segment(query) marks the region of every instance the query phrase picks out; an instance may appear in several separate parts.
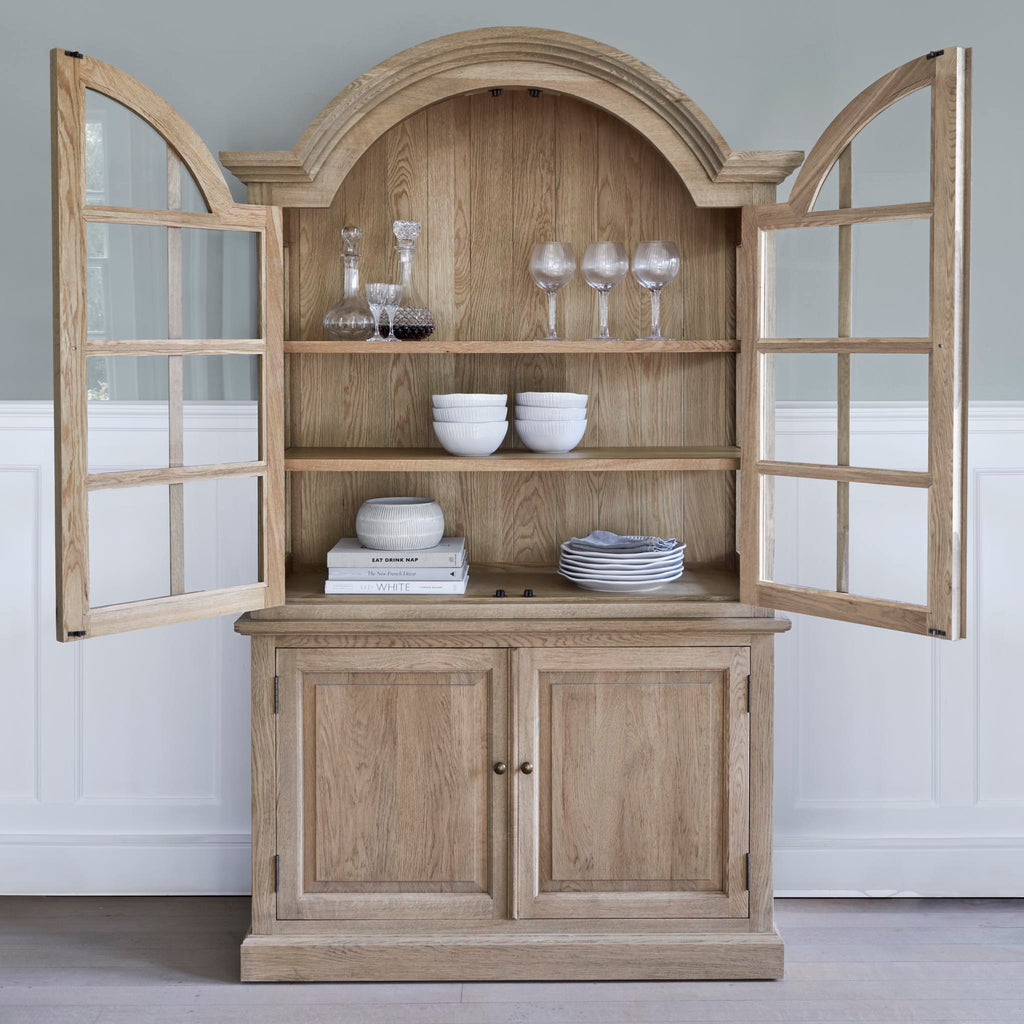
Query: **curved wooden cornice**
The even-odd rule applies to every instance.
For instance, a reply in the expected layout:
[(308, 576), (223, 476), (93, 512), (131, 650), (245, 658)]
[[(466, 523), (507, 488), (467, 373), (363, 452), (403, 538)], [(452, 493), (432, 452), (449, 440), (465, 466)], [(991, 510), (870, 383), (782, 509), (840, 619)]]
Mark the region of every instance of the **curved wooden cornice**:
[(389, 128), (426, 106), (460, 94), (501, 87), (530, 87), (570, 95), (599, 106), (632, 125), (658, 148), (681, 177), (698, 205), (733, 205), (751, 201), (754, 184), (778, 184), (804, 159), (801, 151), (732, 151), (702, 109), (665, 77), (629, 55), (598, 42), (564, 32), (523, 28), (492, 28), (456, 33), (414, 46), (382, 62), (347, 86), (318, 114), (291, 152), (221, 152), (223, 165), (249, 186), (253, 200), (296, 206), (328, 206), (345, 176), (366, 149)]
[(787, 205), (794, 214), (805, 214), (810, 210), (831, 169), (843, 151), (866, 126), (872, 120), (899, 100), (918, 89), (931, 85), (935, 76), (936, 60), (925, 55), (910, 61), (882, 76), (856, 96), (832, 121), (813, 147), (794, 184)]

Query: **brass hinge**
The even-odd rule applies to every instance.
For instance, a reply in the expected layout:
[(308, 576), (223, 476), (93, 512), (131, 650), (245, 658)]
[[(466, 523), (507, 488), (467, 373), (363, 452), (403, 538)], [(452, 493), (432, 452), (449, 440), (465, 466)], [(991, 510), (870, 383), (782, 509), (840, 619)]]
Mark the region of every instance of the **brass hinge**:
[(66, 56), (77, 59), (84, 59), (84, 55), (81, 51), (66, 50), (65, 53)]
[(745, 888), (749, 893), (750, 885), (750, 856), (749, 852), (745, 856)]
[(280, 859), (278, 854), (275, 854), (274, 859), (274, 891), (276, 894), (279, 890), (280, 872)]
[(938, 50), (930, 51), (925, 55), (928, 60), (934, 59), (944, 54), (944, 50)]
[(748, 673), (747, 680), (747, 712), (750, 713), (752, 706), (752, 676)]
[(929, 635), (935, 637), (946, 637), (947, 634), (946, 631), (935, 628), (929, 628), (928, 631)]
[(274, 679), (273, 698), (273, 706), (274, 714), (277, 714), (279, 710), (279, 676), (275, 675)]

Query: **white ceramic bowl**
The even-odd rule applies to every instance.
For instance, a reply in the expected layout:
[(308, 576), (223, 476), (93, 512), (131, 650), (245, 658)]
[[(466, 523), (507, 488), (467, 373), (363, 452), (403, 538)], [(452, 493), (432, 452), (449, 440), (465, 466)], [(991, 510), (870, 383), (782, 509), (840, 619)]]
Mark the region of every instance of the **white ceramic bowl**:
[(550, 453), (564, 453), (570, 451), (580, 443), (586, 430), (587, 420), (550, 421), (524, 420), (516, 419), (515, 424), (516, 432), (527, 448), (535, 452)]
[(432, 395), (434, 408), (449, 408), (463, 406), (484, 406), (505, 405), (507, 401), (507, 394), (478, 394), (453, 393), (449, 394), (438, 394)]
[(551, 421), (582, 420), (587, 419), (587, 410), (583, 408), (568, 408), (533, 406), (518, 404), (515, 413), (516, 419), (540, 421)]
[(584, 394), (552, 392), (525, 392), (516, 394), (517, 405), (559, 408), (586, 408), (588, 395)]
[(461, 423), (434, 422), (434, 431), (443, 448), (453, 455), (466, 456), (484, 456), (492, 454), (499, 447), (507, 432), (508, 421)]
[(356, 532), (360, 541), (365, 547), (378, 550), (395, 551), (428, 548), (437, 545), (444, 534), (444, 514), (436, 501), (417, 497), (387, 497), (370, 499), (361, 505), (356, 518)]
[(435, 421), (440, 422), (464, 423), (469, 422), (492, 422), (505, 421), (507, 417), (507, 408), (503, 405), (495, 405), (491, 406), (467, 406), (444, 408), (434, 408), (433, 415)]

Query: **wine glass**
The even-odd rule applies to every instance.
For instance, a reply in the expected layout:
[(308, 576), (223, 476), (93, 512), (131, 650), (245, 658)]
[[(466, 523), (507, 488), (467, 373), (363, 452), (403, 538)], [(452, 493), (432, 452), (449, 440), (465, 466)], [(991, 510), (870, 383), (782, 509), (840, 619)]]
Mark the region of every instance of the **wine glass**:
[(403, 284), (388, 284), (383, 298), (383, 306), (388, 315), (389, 337), (391, 340), (395, 340), (394, 324), (394, 315), (400, 305), (403, 291)]
[(648, 337), (637, 340), (663, 340), (660, 328), (660, 290), (677, 276), (680, 268), (680, 258), (677, 245), (673, 242), (659, 241), (647, 241), (639, 245), (633, 258), (632, 273), (637, 282), (649, 291), (651, 296), (651, 331)]
[(388, 295), (388, 291), (392, 286), (387, 283), (368, 283), (365, 287), (365, 294), (374, 322), (374, 334), (367, 340), (374, 341), (384, 341), (385, 339), (380, 332), (380, 316)]
[(620, 243), (600, 242), (587, 245), (582, 264), (582, 273), (587, 283), (598, 292), (599, 302), (599, 332), (597, 337), (588, 340), (622, 340), (610, 338), (608, 325), (608, 298), (611, 288), (622, 281), (629, 269), (629, 259), (624, 245)]
[(556, 328), (556, 293), (573, 278), (576, 268), (576, 259), (572, 244), (555, 242), (542, 242), (534, 245), (530, 260), (530, 272), (536, 285), (548, 294), (548, 334), (544, 340), (559, 340)]

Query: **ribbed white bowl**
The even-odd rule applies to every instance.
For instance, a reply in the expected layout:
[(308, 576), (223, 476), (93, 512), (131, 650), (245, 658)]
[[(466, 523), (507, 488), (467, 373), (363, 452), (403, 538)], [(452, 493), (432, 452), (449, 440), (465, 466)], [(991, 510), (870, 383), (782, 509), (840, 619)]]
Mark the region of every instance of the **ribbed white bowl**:
[(356, 533), (361, 543), (368, 548), (393, 551), (419, 549), (432, 547), (439, 543), (444, 533), (444, 514), (437, 501), (416, 497), (388, 497), (371, 499), (361, 505), (356, 518)]
[(518, 404), (515, 411), (515, 418), (522, 420), (545, 421), (559, 421), (582, 420), (587, 419), (587, 410), (583, 408), (568, 408), (533, 406)]
[(522, 420), (516, 419), (515, 424), (516, 432), (527, 448), (535, 452), (548, 453), (564, 453), (570, 451), (580, 443), (586, 430), (587, 420), (552, 421)]
[(499, 447), (507, 432), (509, 422), (450, 423), (435, 421), (433, 425), (435, 433), (442, 446), (450, 453), (459, 456), (484, 456), (492, 454)]
[(516, 394), (516, 405), (562, 408), (586, 408), (588, 395), (584, 394), (552, 392), (525, 392)]
[(505, 405), (507, 401), (507, 394), (480, 394), (453, 393), (449, 394), (438, 394), (432, 395), (434, 408), (447, 408), (463, 406), (482, 406)]
[(503, 405), (495, 405), (491, 406), (466, 406), (443, 408), (434, 408), (433, 415), (435, 421), (456, 423), (463, 422), (498, 422), (507, 420), (507, 407)]

